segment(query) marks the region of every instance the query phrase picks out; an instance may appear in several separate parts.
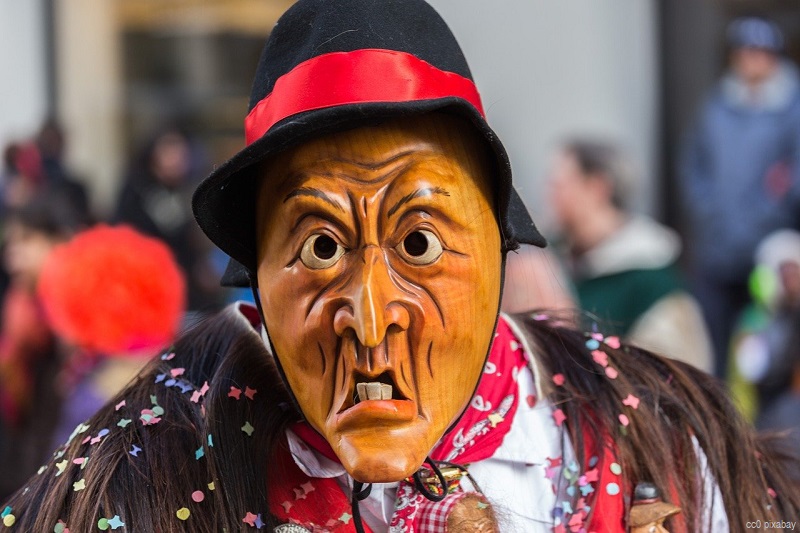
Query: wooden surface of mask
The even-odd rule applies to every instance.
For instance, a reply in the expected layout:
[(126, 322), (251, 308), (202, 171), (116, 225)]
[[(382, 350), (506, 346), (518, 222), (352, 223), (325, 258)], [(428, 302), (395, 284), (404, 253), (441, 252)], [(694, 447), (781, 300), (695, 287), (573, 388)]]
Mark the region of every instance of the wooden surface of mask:
[(259, 248), (258, 281), (269, 335), (288, 382), (308, 422), (327, 440), (347, 471), (359, 482), (384, 482), (400, 480), (414, 473), (439, 439), (467, 405), (479, 379), (492, 338), (498, 309), (501, 273), (500, 242), (484, 145), (472, 136), (469, 124), (441, 114), (389, 122), (321, 137), (281, 154), (263, 167), (263, 184), (258, 198)]

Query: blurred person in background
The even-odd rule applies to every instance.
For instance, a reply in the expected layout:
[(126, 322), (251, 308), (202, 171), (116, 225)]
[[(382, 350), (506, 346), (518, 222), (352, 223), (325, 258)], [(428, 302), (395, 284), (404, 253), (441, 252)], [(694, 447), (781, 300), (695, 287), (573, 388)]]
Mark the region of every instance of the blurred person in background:
[(769, 233), (783, 227), (797, 228), (800, 213), (797, 157), (800, 144), (800, 81), (796, 67), (781, 55), (785, 39), (776, 24), (761, 18), (748, 17), (734, 20), (728, 27), (727, 36), (730, 53), (729, 69), (703, 106), (694, 129), (687, 138), (681, 163), (680, 187), (687, 218), (690, 272), (693, 290), (701, 305), (712, 337), (715, 358), (714, 371), (720, 377), (726, 376), (728, 347), (735, 320), (748, 301), (747, 278), (753, 267), (753, 254), (758, 243)]
[(55, 246), (65, 241), (82, 226), (83, 220), (80, 212), (67, 198), (53, 191), (45, 190), (32, 197), (29, 202), (13, 209), (8, 215), (5, 227), (5, 246), (3, 260), (10, 277), (10, 285), (4, 296), (0, 318), (0, 472), (0, 494), (7, 494), (35, 470), (44, 458), (50, 444), (50, 432), (56, 416), (55, 376), (60, 365), (54, 336), (45, 319), (41, 303), (36, 294), (36, 286), (44, 261)]
[(505, 268), (505, 278), (502, 296), (501, 311), (508, 313), (518, 313), (532, 311), (553, 311), (565, 319), (577, 307), (572, 292), (571, 283), (558, 258), (551, 251), (524, 245), (507, 256)]
[(632, 213), (627, 209), (626, 200), (634, 179), (630, 164), (616, 146), (603, 141), (576, 139), (563, 144), (555, 155), (550, 182), (550, 201), (563, 237), (567, 266), (573, 280), (581, 309), (591, 314), (601, 325), (635, 344), (690, 363), (707, 372), (711, 367), (711, 352), (710, 343), (698, 305), (685, 289), (676, 264), (681, 252), (681, 243), (678, 234), (648, 217)]
[(755, 394), (740, 386), (733, 388), (749, 415), (754, 418), (758, 427), (765, 429), (800, 429), (800, 233), (793, 230), (780, 230), (771, 234), (759, 244), (755, 256), (756, 266), (749, 280), (753, 301), (742, 313), (732, 344), (738, 375), (751, 385)]
[(213, 247), (194, 222), (191, 212), (191, 195), (199, 180), (206, 172), (203, 158), (195, 144), (177, 127), (169, 126), (161, 130), (147, 142), (139, 157), (131, 165), (118, 201), (112, 223), (122, 223), (131, 225), (146, 234), (160, 239), (171, 248), (187, 278), (190, 310), (199, 311), (213, 310), (222, 304), (223, 292), (219, 284), (219, 275), (212, 262)]
[(66, 133), (60, 123), (54, 118), (48, 118), (43, 123), (34, 141), (40, 153), (42, 168), (50, 188), (58, 190), (60, 194), (67, 195), (75, 206), (89, 216), (91, 210), (86, 186), (80, 180), (69, 168), (64, 160), (67, 143)]
[[(64, 443), (76, 427), (90, 417), (124, 387), (158, 351), (169, 347), (178, 332), (185, 309), (186, 294), (184, 277), (169, 247), (160, 240), (146, 236), (129, 227), (112, 227), (101, 225), (80, 233), (67, 243), (58, 246), (47, 256), (38, 283), (38, 294), (50, 326), (58, 338), (64, 362), (57, 384), (61, 401), (60, 413), (51, 444), (55, 447)], [(169, 360), (168, 350), (164, 357)]]

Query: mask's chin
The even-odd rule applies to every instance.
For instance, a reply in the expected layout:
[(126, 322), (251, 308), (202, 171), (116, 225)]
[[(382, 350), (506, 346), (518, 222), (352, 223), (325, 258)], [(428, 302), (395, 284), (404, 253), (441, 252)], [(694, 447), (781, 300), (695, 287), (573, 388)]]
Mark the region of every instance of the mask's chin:
[(364, 483), (387, 483), (400, 481), (411, 476), (421, 467), (434, 443), (430, 443), (423, 427), (409, 427), (399, 430), (380, 428), (373, 430), (366, 429), (337, 435), (337, 440), (332, 445), (346, 471), (357, 481)]

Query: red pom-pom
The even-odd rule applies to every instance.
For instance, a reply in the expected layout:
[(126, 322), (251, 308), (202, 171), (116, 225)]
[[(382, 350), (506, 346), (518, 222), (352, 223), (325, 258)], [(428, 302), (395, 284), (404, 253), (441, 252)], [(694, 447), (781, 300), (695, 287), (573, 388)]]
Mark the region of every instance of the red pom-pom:
[(69, 242), (54, 249), (47, 259), (39, 280), (38, 291), (51, 325), (56, 332), (67, 340), (84, 348), (110, 354), (137, 350), (158, 348), (171, 343), (178, 330), (185, 304), (185, 279), (169, 248), (159, 240), (144, 236), (131, 228), (100, 225), (76, 236)]

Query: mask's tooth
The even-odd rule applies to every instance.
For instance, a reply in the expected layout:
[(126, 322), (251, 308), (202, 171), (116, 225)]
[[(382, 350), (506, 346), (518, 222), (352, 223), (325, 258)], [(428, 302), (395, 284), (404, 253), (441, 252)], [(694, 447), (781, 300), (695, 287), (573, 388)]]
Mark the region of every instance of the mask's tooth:
[(357, 383), (356, 387), (357, 389), (357, 397), (358, 401), (363, 401), (367, 399), (366, 384), (367, 383)]
[(384, 400), (391, 400), (392, 398), (392, 385), (386, 384), (381, 384), (381, 399)]
[(377, 382), (370, 382), (366, 384), (366, 393), (369, 400), (381, 400), (381, 383)]

